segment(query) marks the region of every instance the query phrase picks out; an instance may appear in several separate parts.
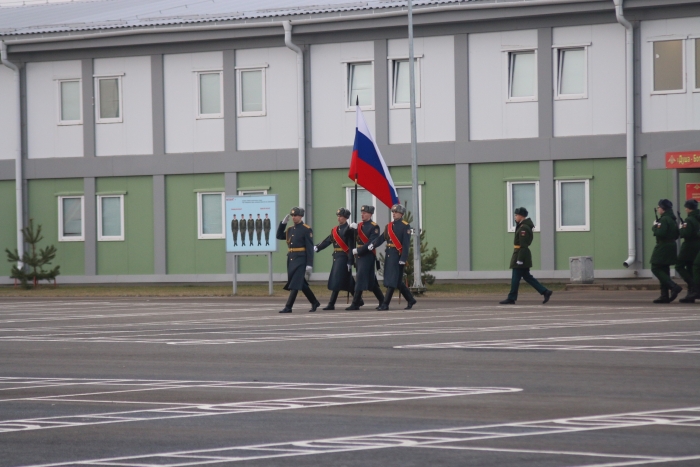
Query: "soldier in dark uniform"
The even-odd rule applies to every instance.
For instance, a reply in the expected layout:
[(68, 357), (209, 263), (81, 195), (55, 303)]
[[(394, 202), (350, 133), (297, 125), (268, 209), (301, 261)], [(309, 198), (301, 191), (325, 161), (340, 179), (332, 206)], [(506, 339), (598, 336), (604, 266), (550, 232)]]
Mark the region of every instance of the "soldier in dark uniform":
[(364, 303), (362, 299), (362, 292), (365, 290), (372, 290), (379, 302), (378, 309), (384, 301), (384, 297), (376, 277), (376, 251), (368, 248), (379, 236), (380, 230), (376, 223), (370, 221), (375, 210), (374, 206), (368, 205), (361, 206), (362, 222), (359, 224), (351, 224), (350, 227), (356, 230), (355, 235), (355, 242), (356, 246), (353, 250), (353, 254), (356, 259), (356, 269), (357, 267), (355, 292), (351, 305), (345, 310), (358, 310)]
[(673, 213), (673, 206), (671, 201), (667, 199), (661, 199), (658, 204), (658, 211), (661, 215), (654, 223), (652, 229), (653, 234), (656, 238), (656, 244), (653, 251), (651, 259), (651, 270), (660, 282), (661, 294), (653, 303), (671, 303), (678, 295), (682, 291), (682, 287), (672, 281), (670, 275), (670, 266), (677, 264), (677, 248), (676, 241), (679, 235), (679, 230), (676, 218)]
[(354, 246), (354, 231), (349, 226), (347, 221), (351, 214), (350, 211), (344, 208), (339, 208), (336, 213), (338, 221), (338, 226), (333, 228), (330, 235), (320, 243), (313, 248), (315, 252), (321, 251), (327, 247), (333, 244), (333, 262), (327, 285), (328, 289), (332, 291), (331, 297), (328, 304), (323, 310), (335, 310), (334, 306), (340, 291), (346, 291), (354, 295), (355, 291), (355, 285), (351, 270), (354, 260), (352, 253)]
[[(277, 229), (276, 238), (280, 240), (286, 240), (288, 246), (287, 267), (288, 281), (283, 289), (290, 291), (289, 297), (284, 309), (279, 313), (291, 313), (298, 291), (301, 290), (312, 305), (310, 312), (315, 312), (320, 305), (308, 284), (305, 274), (312, 271), (314, 250), (313, 239), (313, 233), (311, 227), (301, 222), (305, 211), (301, 208), (295, 207), (283, 220)], [(287, 230), (286, 226), (291, 214), (294, 225)]]
[(242, 246), (245, 246), (245, 238), (247, 225), (244, 214), (242, 214), (239, 223), (241, 240)]
[(238, 221), (236, 218), (236, 214), (233, 214), (233, 218), (231, 222), (231, 227), (233, 242), (234, 246), (237, 246), (237, 242), (239, 226)]
[(258, 246), (262, 246), (261, 241), (262, 232), (263, 226), (263, 222), (261, 218), (260, 219), (260, 214), (257, 214), (257, 219), (255, 219), (255, 229), (257, 238)]
[(679, 302), (686, 303), (694, 303), (698, 296), (698, 289), (695, 282), (693, 269), (695, 260), (700, 252), (700, 213), (697, 200), (691, 199), (685, 202), (684, 206), (686, 213), (686, 218), (680, 229), (680, 237), (684, 239), (680, 251), (675, 269), (687, 284), (688, 288), (688, 292), (685, 298), (679, 300)]
[(403, 218), (406, 211), (404, 206), (396, 203), (391, 209), (393, 221), (388, 224), (383, 234), (376, 239), (370, 247), (373, 249), (380, 246), (385, 242), (387, 243), (384, 265), (384, 276), (383, 283), (387, 288), (384, 300), (378, 310), (388, 310), (394, 292), (397, 287), (408, 303), (405, 309), (411, 309), (416, 302), (415, 298), (403, 281), (404, 270), (410, 247), (411, 227)]
[(266, 246), (269, 246), (269, 236), (271, 229), (271, 222), (267, 213), (265, 214), (265, 218), (263, 221), (263, 228), (265, 236)]
[(516, 226), (514, 240), (514, 250), (511, 258), (510, 267), (512, 271), (511, 289), (508, 298), (498, 303), (503, 304), (515, 304), (517, 299), (520, 280), (523, 279), (544, 297), (543, 303), (547, 303), (553, 292), (547, 289), (541, 284), (531, 275), (530, 270), (532, 266), (532, 256), (529, 247), (533, 239), (533, 232), (534, 224), (528, 216), (528, 211), (523, 207), (519, 207), (514, 211)]
[(255, 228), (255, 222), (253, 218), (252, 214), (249, 214), (249, 218), (247, 221), (247, 228), (249, 239), (249, 245), (253, 247), (253, 239)]

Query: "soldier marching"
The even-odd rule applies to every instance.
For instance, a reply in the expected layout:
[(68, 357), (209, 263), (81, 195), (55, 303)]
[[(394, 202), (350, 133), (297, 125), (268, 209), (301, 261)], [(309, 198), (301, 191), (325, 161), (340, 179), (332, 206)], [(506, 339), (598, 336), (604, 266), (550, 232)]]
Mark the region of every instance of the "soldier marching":
[(352, 212), (344, 208), (339, 208), (336, 213), (338, 225), (332, 229), (330, 235), (313, 248), (315, 252), (319, 252), (332, 245), (333, 249), (332, 257), (333, 262), (329, 276), (327, 288), (331, 291), (331, 295), (328, 305), (322, 310), (334, 310), (336, 301), (340, 292), (345, 291), (354, 296), (355, 290), (355, 282), (352, 276), (352, 266), (354, 262), (354, 258), (352, 251), (355, 245), (354, 238), (354, 232), (347, 222)]

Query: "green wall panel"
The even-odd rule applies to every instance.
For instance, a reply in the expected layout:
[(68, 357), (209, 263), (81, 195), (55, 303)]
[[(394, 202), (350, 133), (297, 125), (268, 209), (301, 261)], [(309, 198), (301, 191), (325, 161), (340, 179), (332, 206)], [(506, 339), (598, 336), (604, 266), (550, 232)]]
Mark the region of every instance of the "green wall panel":
[(6, 257), (5, 249), (9, 249), (13, 252), (17, 247), (17, 235), (16, 214), (15, 191), (15, 181), (0, 181), (0, 217), (4, 220), (0, 225), (0, 254), (2, 254), (4, 266), (0, 274), (4, 275), (5, 270), (8, 275), (12, 265), (4, 261)]
[(673, 170), (650, 170), (647, 166), (648, 159), (644, 156), (643, 161), (643, 187), (642, 191), (643, 201), (643, 220), (642, 224), (644, 256), (643, 259), (643, 265), (645, 269), (649, 269), (650, 265), (649, 261), (655, 244), (655, 238), (652, 233), (651, 229), (654, 221), (654, 212), (653, 208), (657, 206), (660, 199), (664, 198), (673, 199)]
[[(275, 171), (273, 172), (260, 172), (238, 173), (237, 184), (238, 188), (269, 186), (268, 194), (278, 194), (277, 218), (279, 223), (298, 203), (298, 171)], [(239, 268), (240, 273), (268, 273), (267, 256), (240, 257)], [(275, 240), (277, 244), (277, 252), (273, 254), (273, 271), (279, 273), (286, 272), (286, 242)], [(273, 225), (271, 235), (275, 236), (277, 225)]]
[[(508, 231), (508, 220), (506, 192), (507, 188), (506, 178), (525, 177), (532, 177), (539, 180), (539, 164), (535, 162), (520, 162), (516, 163), (505, 163), (471, 164), (470, 169), (470, 195), (471, 201), (470, 216), (472, 244), (471, 249), (472, 269), (476, 271), (483, 270), (501, 270), (508, 269), (513, 249), (513, 233)], [(539, 269), (541, 264), (540, 249), (540, 234), (536, 232), (531, 248), (533, 259), (533, 269)]]
[(127, 193), (124, 197), (124, 241), (97, 241), (97, 274), (104, 274), (120, 275), (129, 274), (154, 274), (153, 231), (154, 227), (153, 216), (153, 194), (152, 177), (144, 176), (140, 177), (126, 177), (100, 178), (96, 180), (96, 192), (118, 192), (122, 191)]
[(225, 239), (210, 239), (202, 240), (198, 239), (197, 224), (197, 194), (195, 190), (208, 189), (224, 191), (224, 174), (198, 174), (194, 175), (170, 175), (165, 177), (166, 205), (166, 216), (167, 274), (222, 274), (226, 272), (226, 262)]
[(41, 224), (44, 239), (39, 245), (43, 247), (52, 243), (57, 249), (57, 255), (52, 265), (60, 265), (60, 271), (62, 275), (84, 275), (84, 264), (85, 260), (84, 251), (84, 242), (58, 242), (58, 199), (55, 193), (68, 192), (77, 192), (82, 193), (84, 189), (83, 179), (60, 179), (50, 180), (29, 180), (28, 188), (29, 217), (33, 219), (35, 225)]
[(626, 160), (621, 159), (607, 159), (560, 161), (554, 162), (554, 177), (564, 177), (593, 176), (589, 183), (590, 223), (591, 230), (587, 232), (555, 232), (556, 255), (556, 269), (569, 270), (569, 256), (593, 256), (595, 269), (622, 269), (622, 262), (627, 258), (626, 203)]

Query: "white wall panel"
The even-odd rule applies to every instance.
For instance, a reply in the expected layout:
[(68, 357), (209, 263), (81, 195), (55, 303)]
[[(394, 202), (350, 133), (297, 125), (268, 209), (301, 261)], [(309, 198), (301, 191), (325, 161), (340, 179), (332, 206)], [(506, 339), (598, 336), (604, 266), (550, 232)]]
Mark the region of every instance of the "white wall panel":
[(13, 71), (4, 66), (0, 66), (0, 101), (3, 105), (0, 105), (0, 159), (14, 159), (16, 156), (16, 143), (19, 126), (19, 116), (16, 110), (17, 108), (18, 92)]
[[(166, 153), (182, 153), (220, 151), (224, 151), (224, 120), (211, 118), (203, 119), (197, 119), (197, 98), (196, 71), (223, 70), (223, 52), (208, 52), (204, 53), (180, 54), (164, 55), (165, 113)], [(227, 118), (236, 118), (228, 114)]]
[(237, 148), (243, 150), (294, 148), (298, 147), (297, 130), (297, 88), (296, 53), (285, 47), (276, 48), (250, 49), (236, 50), (236, 66), (261, 66), (267, 64), (265, 69), (266, 85), (266, 116), (246, 116), (237, 118)]
[[(346, 111), (345, 93), (347, 82), (345, 61), (360, 60), (374, 60), (374, 43), (369, 42), (311, 45), (311, 71), (312, 143), (313, 147), (325, 147), (352, 146), (356, 127), (355, 111)], [(363, 111), (370, 131), (375, 135), (375, 112), (368, 110)], [(383, 56), (380, 63), (375, 61), (375, 66), (387, 66)], [(374, 83), (375, 95), (377, 86), (386, 86), (386, 83)]]
[(694, 38), (685, 39), (685, 69), (686, 91), (682, 93), (658, 94), (652, 95), (653, 85), (653, 40), (664, 39), (680, 39), (694, 36), (700, 37), (700, 17), (683, 18), (663, 20), (643, 21), (640, 28), (641, 33), (642, 131), (649, 132), (696, 130), (700, 129), (700, 92), (694, 92), (695, 82)]
[[(619, 134), (625, 132), (625, 29), (618, 24), (611, 24), (558, 28), (553, 29), (553, 45), (558, 46), (580, 45), (591, 44), (587, 50), (587, 83), (588, 97), (583, 99), (554, 100), (554, 136), (594, 135), (599, 134)], [(556, 87), (556, 69), (553, 83)], [(552, 63), (557, 64), (555, 55)]]
[[(419, 142), (455, 141), (455, 101), (454, 36), (440, 36), (436, 37), (416, 38), (414, 42), (414, 54), (420, 57), (420, 89), (421, 105), (416, 110), (416, 118), (417, 138)], [(389, 134), (390, 144), (410, 143), (410, 109), (389, 109)], [(408, 43), (406, 39), (388, 40), (388, 56), (399, 58), (408, 57)], [(392, 72), (389, 68), (388, 94), (391, 100), (392, 85), (391, 80)]]
[(533, 138), (538, 136), (538, 102), (507, 102), (506, 95), (508, 79), (508, 69), (504, 51), (510, 48), (537, 48), (537, 30), (524, 30), (505, 32), (470, 34), (469, 39), (469, 91), (470, 113), (470, 138), (474, 140), (482, 140), (516, 138)]
[[(36, 62), (27, 64), (27, 118), (28, 158), (83, 157), (83, 125), (58, 125), (59, 117), (58, 108), (59, 100), (57, 80), (82, 78), (81, 61), (59, 61), (55, 62)], [(82, 79), (92, 79), (88, 77)]]
[(122, 100), (123, 104), (122, 115), (122, 122), (114, 123), (96, 123), (96, 156), (133, 155), (153, 154), (152, 103), (151, 80), (151, 59), (149, 55), (144, 57), (130, 57), (99, 59), (94, 60), (94, 75), (122, 75)]

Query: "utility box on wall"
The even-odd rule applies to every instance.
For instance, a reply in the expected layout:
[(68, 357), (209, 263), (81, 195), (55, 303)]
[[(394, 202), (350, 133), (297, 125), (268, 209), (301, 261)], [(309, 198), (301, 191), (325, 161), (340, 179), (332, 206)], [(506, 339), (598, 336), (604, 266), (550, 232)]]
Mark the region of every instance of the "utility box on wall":
[(569, 257), (570, 271), (570, 279), (571, 283), (586, 284), (590, 284), (594, 282), (594, 274), (593, 257), (588, 256)]

